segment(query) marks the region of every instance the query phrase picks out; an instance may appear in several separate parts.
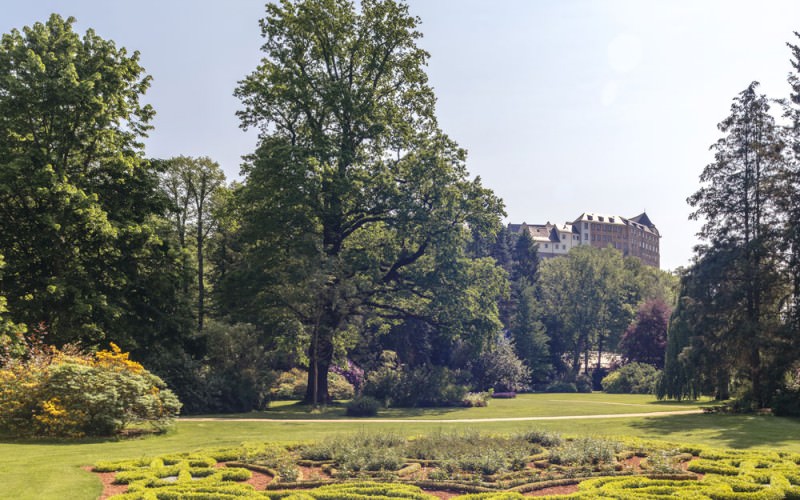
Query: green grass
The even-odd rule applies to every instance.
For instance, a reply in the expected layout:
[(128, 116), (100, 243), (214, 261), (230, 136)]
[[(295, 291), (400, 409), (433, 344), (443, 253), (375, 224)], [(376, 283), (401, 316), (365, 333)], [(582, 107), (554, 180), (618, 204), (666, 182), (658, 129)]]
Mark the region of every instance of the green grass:
[[(557, 431), (569, 435), (621, 436), (742, 449), (776, 449), (800, 452), (800, 420), (767, 416), (698, 415), (524, 422), (497, 422), (452, 424), (432, 422), (387, 423), (303, 422), (203, 422), (181, 421), (169, 434), (124, 441), (87, 440), (72, 442), (0, 440), (0, 499), (95, 499), (100, 494), (101, 486), (96, 477), (79, 468), (103, 460), (117, 460), (221, 446), (234, 446), (246, 441), (269, 441), (284, 442), (316, 440), (332, 434), (356, 432), (363, 429), (383, 429), (406, 435), (426, 433), (438, 429), (477, 429), (484, 432), (509, 433), (535, 428)], [(381, 414), (393, 418), (468, 418), (628, 413), (690, 408), (697, 404), (657, 403), (647, 397), (597, 394), (541, 394), (521, 396), (513, 400), (493, 400), (489, 408), (459, 409), (406, 410)], [(296, 406), (283, 405), (262, 414), (266, 417), (309, 418), (308, 414)], [(323, 413), (318, 418), (334, 418), (331, 413)]]
[[(658, 401), (649, 395), (634, 395), (591, 393), (578, 393), (576, 394), (522, 394), (514, 399), (492, 399), (489, 406), (484, 408), (466, 408), (462, 407), (442, 408), (393, 408), (380, 410), (379, 417), (390, 419), (415, 419), (434, 420), (567, 416), (576, 415), (603, 415), (670, 411), (695, 409), (708, 404), (708, 400), (684, 402)], [(338, 403), (311, 412), (310, 406), (292, 401), (277, 401), (266, 411), (217, 416), (229, 418), (302, 419), (346, 419), (344, 404)]]

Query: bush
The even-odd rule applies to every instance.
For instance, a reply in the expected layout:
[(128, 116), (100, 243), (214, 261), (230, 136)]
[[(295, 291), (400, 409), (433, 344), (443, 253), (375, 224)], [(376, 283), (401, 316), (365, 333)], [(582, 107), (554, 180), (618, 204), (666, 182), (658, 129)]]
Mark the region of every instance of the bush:
[(353, 398), (355, 394), (354, 386), (341, 374), (331, 370), (328, 375), (328, 389), (330, 397), (335, 400), (348, 400)]
[(559, 433), (541, 430), (532, 430), (522, 435), (522, 438), (531, 443), (538, 444), (547, 448), (549, 448), (562, 445), (563, 439)]
[(800, 390), (782, 389), (776, 393), (772, 400), (771, 406), (773, 414), (777, 416), (800, 416)]
[(575, 383), (577, 392), (584, 393), (591, 393), (593, 388), (592, 378), (587, 375), (583, 374), (578, 376)]
[(552, 383), (545, 388), (545, 392), (552, 393), (577, 393), (578, 391), (575, 383), (568, 382), (562, 381), (558, 381)]
[(606, 376), (602, 381), (603, 390), (608, 393), (643, 394), (654, 394), (657, 382), (661, 372), (651, 365), (642, 363), (629, 363)]
[(403, 407), (420, 407), (457, 406), (461, 404), (467, 392), (466, 386), (458, 382), (459, 373), (442, 366), (428, 365), (423, 365), (404, 372), (401, 383), (396, 392), (394, 406)]
[(364, 394), (375, 398), (383, 402), (385, 406), (408, 407), (456, 406), (461, 405), (467, 393), (466, 386), (458, 381), (460, 373), (441, 366), (425, 365), (410, 369), (386, 364), (370, 374), (367, 378), (364, 389)]
[(490, 391), (486, 392), (475, 393), (471, 392), (466, 394), (462, 403), (463, 406), (468, 407), (487, 407), (494, 391)]
[(7, 360), (5, 366), (0, 372), (0, 426), (18, 435), (65, 437), (96, 436), (117, 434), (130, 424), (144, 422), (162, 428), (173, 420), (182, 405), (160, 378), (148, 372), (138, 363), (132, 361), (115, 345), (111, 343), (111, 351), (102, 350), (91, 356), (72, 350), (64, 352), (52, 348), (31, 353), (26, 360)]
[(361, 396), (355, 398), (348, 403), (346, 407), (346, 414), (349, 416), (361, 417), (368, 416), (376, 416), (381, 403), (376, 399), (370, 396)]
[(503, 336), (498, 339), (492, 349), (483, 351), (474, 364), (472, 370), (477, 389), (482, 390), (491, 389), (506, 392), (524, 390), (531, 378), (531, 371), (517, 355), (511, 341)]
[[(299, 400), (304, 398), (306, 394), (307, 388), (308, 375), (307, 371), (297, 368), (292, 368), (291, 370), (284, 372), (279, 375), (275, 384), (270, 391), (272, 398), (278, 400)], [(348, 382), (344, 376), (331, 370), (328, 374), (328, 386), (330, 398), (341, 400), (351, 399), (355, 393), (353, 385)]]
[(550, 461), (555, 464), (574, 465), (586, 465), (609, 464), (614, 463), (616, 459), (616, 453), (621, 451), (622, 447), (619, 443), (602, 439), (590, 438), (580, 438), (568, 442), (560, 447), (550, 451)]
[(304, 398), (307, 388), (307, 381), (308, 377), (307, 372), (298, 368), (292, 368), (291, 370), (281, 373), (278, 377), (275, 385), (270, 391), (273, 399), (280, 400), (295, 400)]

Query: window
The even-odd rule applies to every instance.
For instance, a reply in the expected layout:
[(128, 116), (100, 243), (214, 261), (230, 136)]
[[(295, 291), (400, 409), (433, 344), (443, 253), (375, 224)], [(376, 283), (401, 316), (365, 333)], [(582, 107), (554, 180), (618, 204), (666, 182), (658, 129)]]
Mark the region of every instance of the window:
[(586, 222), (584, 222), (584, 229), (588, 229), (588, 223)]
[(586, 233), (584, 235), (584, 240), (588, 240), (589, 239), (589, 235), (590, 234)]
[(544, 247), (547, 248), (548, 248), (548, 244), (544, 244)]

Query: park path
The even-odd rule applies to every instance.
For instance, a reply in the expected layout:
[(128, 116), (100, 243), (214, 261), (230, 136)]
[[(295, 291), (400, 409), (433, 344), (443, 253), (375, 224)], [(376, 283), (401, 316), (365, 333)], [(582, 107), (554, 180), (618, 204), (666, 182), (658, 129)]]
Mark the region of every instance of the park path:
[(700, 414), (704, 410), (698, 409), (672, 411), (614, 414), (586, 415), (552, 416), (510, 417), (455, 419), (389, 419), (373, 418), (341, 419), (285, 419), (263, 418), (229, 418), (219, 417), (209, 418), (201, 417), (195, 418), (191, 417), (179, 418), (178, 420), (184, 422), (259, 422), (282, 423), (476, 423), (530, 421), (603, 419), (618, 418), (653, 417), (680, 415)]

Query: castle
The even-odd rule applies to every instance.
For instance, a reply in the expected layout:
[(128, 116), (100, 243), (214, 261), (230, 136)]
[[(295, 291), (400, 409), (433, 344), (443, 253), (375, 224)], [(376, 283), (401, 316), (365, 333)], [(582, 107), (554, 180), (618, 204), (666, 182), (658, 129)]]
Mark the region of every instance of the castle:
[(583, 213), (573, 221), (558, 225), (548, 222), (542, 225), (530, 224), (508, 224), (508, 230), (513, 233), (527, 231), (538, 245), (538, 253), (541, 258), (548, 258), (566, 255), (571, 248), (582, 245), (589, 245), (600, 248), (611, 246), (619, 250), (626, 256), (637, 256), (644, 264), (660, 268), (659, 240), (662, 236), (645, 212), (635, 217), (627, 218), (615, 215), (603, 215), (592, 213)]

